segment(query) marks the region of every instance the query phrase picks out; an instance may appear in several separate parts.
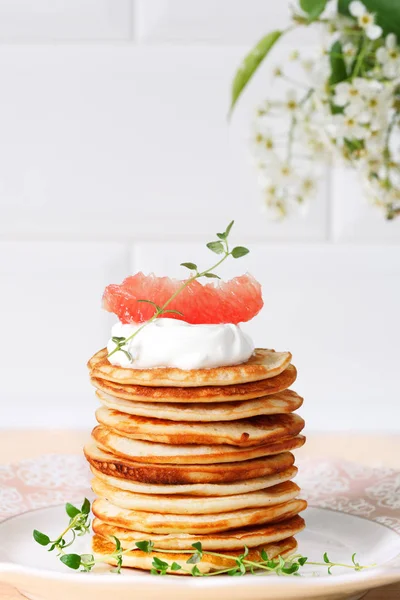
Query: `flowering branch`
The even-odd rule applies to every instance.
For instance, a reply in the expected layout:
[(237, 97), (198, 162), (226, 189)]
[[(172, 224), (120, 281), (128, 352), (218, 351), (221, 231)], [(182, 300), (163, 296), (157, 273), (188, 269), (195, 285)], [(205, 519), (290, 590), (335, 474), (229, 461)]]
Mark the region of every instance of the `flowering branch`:
[[(302, 57), (297, 49), (290, 53), (288, 65), (275, 67), (274, 75), (286, 88), (286, 100), (265, 101), (258, 109), (255, 121), (252, 148), (266, 207), (276, 215), (284, 217), (294, 209), (306, 205), (316, 190), (316, 183), (323, 164), (338, 156), (358, 173), (369, 198), (391, 219), (400, 214), (400, 148), (394, 142), (400, 134), (400, 48), (396, 34), (400, 37), (400, 3), (382, 3), (376, 13), (368, 11), (368, 6), (377, 6), (372, 0), (341, 0), (334, 12), (326, 0), (299, 0), (300, 7), (292, 16), (293, 25), (285, 31), (274, 32), (265, 37), (246, 58), (233, 83), (232, 108), (255, 72), (283, 34), (296, 27), (322, 27), (328, 41), (319, 59), (310, 60)], [(286, 144), (278, 144), (276, 127), (282, 128), (282, 118), (286, 121)], [(305, 78), (299, 82), (298, 69), (295, 78), (290, 71), (293, 64), (302, 67)], [(299, 100), (294, 86), (308, 90)], [(304, 158), (310, 162), (308, 172), (304, 171)]]

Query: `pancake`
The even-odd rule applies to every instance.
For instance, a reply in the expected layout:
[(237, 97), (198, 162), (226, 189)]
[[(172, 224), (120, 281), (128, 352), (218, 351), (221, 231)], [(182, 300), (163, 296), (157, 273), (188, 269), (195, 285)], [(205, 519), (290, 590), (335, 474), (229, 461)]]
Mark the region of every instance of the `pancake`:
[(272, 378), (248, 383), (214, 386), (208, 385), (193, 387), (174, 387), (170, 386), (156, 387), (149, 387), (142, 385), (130, 385), (113, 382), (103, 379), (91, 372), (91, 383), (98, 389), (111, 395), (125, 399), (144, 402), (171, 402), (175, 403), (210, 402), (227, 402), (258, 398), (278, 393), (287, 389), (293, 384), (297, 376), (297, 371), (293, 365), (289, 365), (282, 373)]
[[(177, 571), (167, 571), (172, 574), (191, 575), (192, 565), (188, 565), (187, 561), (190, 554), (159, 552), (146, 553), (139, 550), (134, 550), (123, 555), (123, 567), (137, 568), (143, 570), (150, 570), (153, 568), (152, 563), (155, 556), (162, 560), (170, 563), (175, 562), (179, 564), (182, 568)], [(262, 561), (261, 553), (264, 549), (270, 560), (280, 555), (284, 558), (294, 553), (297, 548), (297, 543), (293, 537), (261, 547), (250, 549), (247, 560)], [(202, 573), (206, 573), (236, 566), (235, 560), (203, 554), (202, 560), (196, 566)], [(95, 555), (102, 558), (103, 562), (116, 566), (116, 561), (110, 558), (110, 554), (115, 550), (115, 545), (99, 535), (94, 535), (92, 542), (92, 548)], [(244, 551), (242, 550), (232, 553), (239, 555)]]
[[(96, 426), (92, 432), (92, 436), (101, 449), (116, 455), (125, 457), (139, 462), (165, 464), (208, 464), (243, 461), (268, 455), (281, 451), (281, 441), (272, 443), (248, 447), (240, 447), (228, 445), (202, 445), (188, 444), (176, 445), (138, 440), (119, 435), (115, 431), (102, 426)], [(303, 422), (298, 422), (299, 429), (303, 428)]]
[(225, 483), (243, 481), (277, 473), (293, 465), (294, 458), (290, 451), (302, 446), (305, 442), (305, 436), (297, 436), (297, 437), (274, 444), (277, 453), (262, 458), (239, 462), (218, 464), (186, 465), (148, 464), (131, 460), (120, 456), (116, 456), (104, 451), (92, 442), (84, 447), (84, 453), (90, 464), (103, 473), (128, 480), (151, 484), (174, 485), (182, 484)]
[(94, 492), (97, 496), (107, 499), (113, 505), (130, 510), (138, 511), (155, 512), (163, 514), (196, 515), (207, 515), (217, 513), (230, 512), (244, 508), (265, 507), (283, 503), (295, 498), (299, 495), (300, 489), (294, 482), (285, 482), (264, 490), (229, 496), (205, 497), (190, 497), (183, 495), (154, 495), (140, 494), (122, 490), (109, 485), (94, 477), (91, 484)]
[(188, 515), (130, 510), (116, 506), (105, 499), (101, 498), (94, 501), (92, 507), (93, 514), (102, 521), (112, 525), (137, 531), (141, 531), (147, 534), (156, 533), (176, 533), (201, 534), (218, 533), (232, 529), (281, 521), (294, 516), (306, 508), (307, 504), (305, 500), (293, 499), (283, 503), (261, 508), (249, 508), (215, 514), (196, 514)]
[(100, 424), (118, 434), (131, 439), (183, 446), (188, 444), (203, 445), (221, 445), (226, 444), (234, 446), (249, 447), (271, 443), (277, 440), (297, 435), (304, 427), (304, 420), (296, 414), (278, 415), (264, 415), (230, 422), (196, 423), (182, 421), (178, 423), (167, 420), (130, 415), (102, 407), (96, 411), (96, 419)]
[(276, 352), (272, 350), (257, 348), (247, 362), (236, 365), (204, 369), (184, 370), (170, 367), (162, 368), (142, 369), (128, 368), (112, 365), (107, 358), (107, 349), (103, 349), (98, 352), (89, 360), (88, 365), (92, 376), (109, 381), (125, 384), (131, 384), (145, 386), (174, 386), (185, 387), (234, 385), (257, 381), (274, 377), (280, 374), (289, 366), (292, 356), (289, 352)]
[[(279, 414), (285, 414), (293, 412), (302, 405), (303, 399), (292, 390), (286, 390), (273, 395), (251, 400), (224, 402), (194, 403), (140, 402), (116, 397), (98, 389), (96, 394), (101, 403), (107, 408), (128, 414), (146, 417), (170, 420), (172, 421), (203, 422), (230, 421), (262, 415)], [(196, 391), (203, 388), (195, 388)]]
[[(218, 533), (206, 535), (174, 534), (152, 534), (151, 538), (157, 548), (168, 550), (191, 550), (194, 543), (201, 542), (203, 550), (243, 550), (244, 546), (251, 548), (262, 546), (294, 536), (305, 528), (305, 523), (303, 518), (298, 515), (281, 522), (270, 525), (256, 526), (233, 530), (223, 533)], [(129, 548), (134, 547), (136, 542), (144, 540), (143, 533), (109, 525), (96, 518), (92, 522), (93, 532), (106, 538), (116, 536), (121, 542), (123, 547)]]
[(298, 471), (296, 467), (292, 466), (280, 472), (262, 477), (241, 481), (235, 483), (219, 484), (210, 484), (206, 483), (196, 484), (165, 485), (155, 484), (149, 484), (132, 481), (118, 477), (109, 476), (91, 466), (91, 470), (95, 477), (99, 479), (108, 485), (118, 489), (140, 494), (171, 495), (184, 495), (193, 497), (202, 496), (229, 496), (237, 494), (243, 494), (268, 488), (283, 482), (288, 481), (295, 477)]

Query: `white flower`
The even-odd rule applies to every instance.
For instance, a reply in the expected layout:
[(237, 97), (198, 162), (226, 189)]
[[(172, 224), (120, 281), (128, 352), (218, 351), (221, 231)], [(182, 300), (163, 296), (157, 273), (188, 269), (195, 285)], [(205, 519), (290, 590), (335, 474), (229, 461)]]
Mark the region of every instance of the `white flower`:
[(287, 91), (286, 97), (286, 101), (284, 102), (284, 106), (288, 111), (293, 113), (295, 111), (299, 108), (299, 104), (298, 104), (296, 91), (293, 89), (291, 89)]
[(275, 171), (274, 178), (277, 184), (284, 187), (289, 187), (293, 185), (297, 180), (297, 176), (294, 170), (289, 163), (285, 162), (281, 162), (280, 164), (277, 164), (272, 167)]
[(310, 176), (307, 176), (302, 179), (299, 187), (300, 197), (311, 197), (315, 196), (317, 189), (317, 187), (316, 180), (309, 175)]
[(373, 114), (366, 109), (364, 102), (361, 100), (347, 105), (344, 110), (344, 114), (349, 118), (355, 119), (358, 123), (362, 124), (366, 124), (370, 122), (373, 118)]
[(399, 165), (394, 164), (396, 165), (392, 166), (394, 167), (389, 169), (388, 176), (390, 182), (393, 187), (398, 189), (399, 191), (400, 189), (400, 176)]
[(334, 103), (338, 106), (344, 106), (350, 103), (356, 103), (362, 99), (362, 95), (365, 89), (365, 80), (361, 78), (356, 78), (351, 82), (341, 82), (336, 85), (335, 90)]
[(368, 163), (372, 164), (381, 159), (384, 149), (385, 141), (380, 132), (372, 130), (370, 130), (370, 134), (366, 141), (367, 157)]
[(349, 6), (349, 10), (352, 16), (357, 17), (358, 25), (364, 30), (367, 37), (372, 40), (376, 40), (381, 36), (382, 32), (382, 28), (375, 24), (375, 16), (367, 11), (367, 10), (363, 3), (359, 0), (353, 0)]
[(372, 79), (373, 80), (360, 78), (360, 80), (362, 83), (362, 92), (365, 97), (368, 97), (375, 96), (381, 92), (383, 91), (384, 87), (382, 83), (376, 80)]
[(252, 154), (256, 161), (261, 161), (261, 162), (274, 152), (275, 148), (275, 140), (272, 131), (266, 122), (266, 120), (261, 118), (257, 120), (254, 126), (251, 141)]
[(361, 126), (355, 118), (347, 115), (338, 114), (333, 116), (333, 125), (334, 123), (336, 137), (345, 138), (351, 140), (359, 140), (363, 139), (368, 135), (368, 131), (366, 128)]
[(270, 156), (270, 158), (264, 172), (260, 174), (260, 182), (263, 188), (272, 186), (276, 189), (281, 188), (289, 188), (296, 184), (297, 180), (297, 175), (292, 166), (288, 162), (283, 160), (275, 154)]
[(378, 113), (382, 108), (382, 85), (376, 81), (372, 81), (361, 78), (356, 78), (351, 83), (345, 82), (339, 83), (336, 87), (335, 91), (334, 102), (337, 106), (341, 106), (345, 107), (344, 112), (347, 117), (353, 118), (359, 123), (366, 124), (376, 117)]
[(272, 109), (272, 105), (270, 101), (269, 100), (265, 100), (263, 104), (258, 107), (257, 106), (256, 113), (257, 117), (260, 117), (268, 115), (271, 111)]
[(275, 66), (272, 72), (274, 77), (282, 77), (284, 74), (282, 68), (279, 66)]
[(356, 54), (357, 49), (356, 48), (351, 42), (344, 44), (343, 49), (344, 56), (347, 58), (353, 58)]
[(301, 63), (301, 65), (306, 73), (311, 73), (315, 65), (315, 61), (311, 59), (304, 59)]
[(281, 220), (287, 216), (287, 211), (286, 200), (283, 189), (278, 187), (273, 181), (266, 183), (262, 186), (262, 190), (264, 202), (264, 206), (267, 212), (269, 217), (273, 220)]
[(376, 55), (377, 60), (383, 67), (383, 74), (390, 79), (394, 78), (400, 75), (400, 51), (395, 34), (391, 33), (386, 38), (385, 43), (385, 47), (378, 48)]

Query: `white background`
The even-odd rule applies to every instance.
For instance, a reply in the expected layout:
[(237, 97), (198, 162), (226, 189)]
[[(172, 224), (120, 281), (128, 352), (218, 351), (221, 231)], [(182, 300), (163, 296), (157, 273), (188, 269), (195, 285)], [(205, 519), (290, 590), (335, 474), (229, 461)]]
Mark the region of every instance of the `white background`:
[[(400, 327), (400, 221), (388, 223), (365, 200), (351, 173), (341, 170), (327, 173), (320, 194), (305, 217), (294, 217), (283, 223), (268, 222), (262, 208), (254, 172), (248, 160), (248, 141), (252, 107), (270, 91), (269, 67), (262, 68), (243, 98), (230, 125), (226, 119), (231, 78), (245, 52), (263, 33), (286, 23), (287, 3), (271, 0), (0, 0), (0, 275), (1, 297), (0, 328), (0, 427), (90, 427), (96, 403), (87, 380), (85, 361), (107, 341), (112, 318), (100, 309), (103, 286), (138, 270), (182, 276), (177, 266), (183, 259), (208, 264), (204, 243), (233, 218), (237, 221), (234, 241), (251, 247), (250, 256), (227, 267), (225, 276), (249, 269), (264, 285), (265, 311), (246, 327), (258, 345), (292, 351), (300, 375), (294, 387), (306, 400), (302, 411), (310, 430), (400, 430), (399, 353)], [(296, 37), (304, 52), (314, 41), (305, 31)], [(288, 52), (282, 47), (271, 56), (270, 67)]]

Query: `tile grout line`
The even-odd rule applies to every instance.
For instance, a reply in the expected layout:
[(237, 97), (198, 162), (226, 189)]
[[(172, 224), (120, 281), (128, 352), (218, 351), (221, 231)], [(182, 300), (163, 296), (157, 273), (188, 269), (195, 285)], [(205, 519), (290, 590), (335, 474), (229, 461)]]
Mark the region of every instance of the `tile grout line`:
[(137, 8), (135, 0), (129, 0), (129, 39), (130, 41), (135, 43), (137, 41), (136, 22), (136, 18)]

